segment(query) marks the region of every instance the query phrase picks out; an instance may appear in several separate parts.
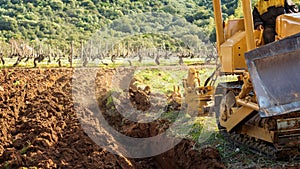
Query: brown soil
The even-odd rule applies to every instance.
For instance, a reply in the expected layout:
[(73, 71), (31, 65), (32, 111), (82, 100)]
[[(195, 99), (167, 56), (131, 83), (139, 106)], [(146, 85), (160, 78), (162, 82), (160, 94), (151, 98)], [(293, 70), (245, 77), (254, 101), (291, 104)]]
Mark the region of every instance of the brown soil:
[[(78, 115), (74, 107), (82, 105), (75, 105), (71, 94), (81, 90), (72, 88), (72, 78), (73, 70), (64, 68), (54, 69), (1, 69), (0, 74), (0, 168), (14, 168), (27, 167), (50, 168), (226, 168), (221, 162), (219, 153), (216, 149), (209, 147), (203, 148), (199, 151), (193, 148), (195, 142), (185, 139), (172, 149), (162, 154), (150, 158), (142, 159), (129, 159), (123, 156), (116, 155), (99, 146), (92, 141), (84, 131), (78, 119)], [(127, 120), (116, 112), (112, 113), (108, 111), (104, 111), (104, 115), (110, 125), (114, 126), (117, 130), (131, 137), (149, 137), (157, 135), (167, 128), (170, 122), (163, 120), (159, 120), (149, 123), (138, 123)], [(99, 98), (100, 108), (106, 110), (111, 107), (107, 102), (113, 74), (116, 73), (114, 69), (106, 70), (102, 69), (98, 69), (96, 81), (97, 89), (97, 97)], [(112, 142), (109, 137), (105, 137), (108, 142)]]

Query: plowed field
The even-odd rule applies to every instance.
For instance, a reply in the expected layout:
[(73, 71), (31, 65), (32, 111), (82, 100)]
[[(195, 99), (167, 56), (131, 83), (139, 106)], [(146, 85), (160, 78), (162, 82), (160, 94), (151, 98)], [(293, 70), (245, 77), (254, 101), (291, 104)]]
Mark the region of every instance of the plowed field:
[[(0, 76), (0, 168), (15, 168), (26, 167), (49, 168), (161, 168), (226, 168), (221, 162), (220, 156), (217, 150), (211, 147), (207, 147), (197, 150), (193, 148), (195, 143), (193, 141), (184, 139), (176, 146), (170, 150), (162, 154), (152, 157), (140, 159), (127, 158), (121, 155), (117, 155), (96, 144), (85, 132), (82, 127), (75, 109), (72, 93), (74, 89), (72, 85), (73, 69), (59, 68), (54, 68), (50, 69), (1, 69)], [(107, 112), (103, 111), (108, 122), (121, 132), (131, 137), (150, 137), (159, 134), (163, 129), (168, 127), (169, 122), (163, 120), (159, 120), (149, 123), (139, 123), (127, 121), (121, 116), (111, 116)], [(99, 107), (104, 111), (107, 107), (107, 95), (110, 90), (112, 77), (115, 72), (115, 69), (97, 69), (96, 84), (97, 88), (96, 95), (99, 101)], [(105, 137), (107, 142), (114, 143), (109, 137)], [(76, 88), (79, 92), (81, 89)]]

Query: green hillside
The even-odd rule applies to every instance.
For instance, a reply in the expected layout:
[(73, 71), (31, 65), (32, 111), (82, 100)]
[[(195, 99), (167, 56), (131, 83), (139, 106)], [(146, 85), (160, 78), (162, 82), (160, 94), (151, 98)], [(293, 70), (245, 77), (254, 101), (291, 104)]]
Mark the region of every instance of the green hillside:
[[(0, 53), (3, 48), (3, 41), (7, 44), (13, 39), (24, 42), (32, 46), (50, 46), (62, 50), (70, 48), (71, 41), (75, 48), (80, 48), (81, 44), (86, 43), (89, 38), (101, 28), (105, 27), (109, 24), (116, 24), (120, 22), (116, 29), (111, 31), (111, 34), (121, 34), (125, 31), (131, 33), (131, 36), (136, 36), (130, 40), (134, 39), (141, 43), (149, 41), (149, 39), (134, 34), (136, 28), (135, 23), (126, 20), (116, 21), (125, 16), (148, 12), (158, 12), (185, 19), (179, 23), (174, 26), (181, 27), (179, 26), (190, 24), (195, 26), (193, 32), (192, 37), (204, 42), (215, 42), (215, 34), (213, 17), (212, 0), (163, 0), (159, 1), (153, 0), (104, 0), (100, 1), (92, 0), (49, 0), (45, 1), (41, 0), (0, 0), (0, 40), (2, 43)], [(240, 0), (222, 0), (223, 17), (225, 18), (234, 16), (241, 17)], [(164, 43), (168, 43), (169, 47), (173, 46), (177, 43), (169, 37), (160, 36), (165, 38)], [(154, 34), (146, 35), (156, 40), (155, 44), (163, 43)], [(181, 29), (182, 35), (190, 34), (191, 30), (187, 29)], [(155, 26), (158, 28), (163, 24), (158, 21)], [(175, 31), (168, 28), (168, 31)], [(299, 4), (300, 0), (295, 1)]]
[[(203, 28), (203, 32), (214, 40), (212, 35), (213, 33), (212, 26), (206, 26), (214, 24), (212, 22), (213, 13), (212, 10), (212, 2), (207, 0), (166, 0), (160, 1), (152, 0), (148, 1), (142, 0), (105, 0), (101, 1), (89, 0), (51, 0), (47, 1), (39, 0), (2, 0), (0, 3), (0, 39), (8, 42), (11, 38), (20, 39), (33, 42), (39, 40), (50, 44), (62, 46), (68, 44), (72, 39), (76, 42), (87, 40), (94, 33), (103, 26), (125, 15), (152, 11), (163, 12), (185, 18), (191, 23)], [(233, 14), (234, 10), (237, 5), (237, 1), (228, 1), (223, 7), (228, 16)]]

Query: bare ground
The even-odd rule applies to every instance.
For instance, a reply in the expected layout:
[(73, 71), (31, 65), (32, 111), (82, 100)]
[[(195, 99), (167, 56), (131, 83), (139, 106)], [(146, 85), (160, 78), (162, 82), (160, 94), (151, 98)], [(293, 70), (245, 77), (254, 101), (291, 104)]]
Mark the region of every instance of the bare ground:
[[(111, 153), (104, 148), (94, 143), (94, 142), (83, 129), (79, 121), (75, 108), (83, 105), (74, 105), (74, 101), (72, 95), (74, 88), (72, 81), (73, 73), (72, 69), (61, 68), (57, 69), (2, 69), (0, 72), (0, 144), (0, 168), (15, 168), (26, 167), (49, 168), (226, 168), (221, 161), (219, 152), (214, 147), (205, 147), (199, 150), (193, 148), (195, 142), (185, 139), (173, 148), (165, 153), (152, 157), (141, 159), (133, 159)], [(168, 121), (160, 120), (150, 123), (141, 123), (131, 122), (118, 115), (114, 115), (103, 112), (110, 125), (114, 125), (117, 130), (122, 133), (132, 137), (150, 137), (158, 134), (164, 130), (169, 123)], [(115, 72), (115, 69), (97, 69), (96, 86), (97, 84), (96, 94), (99, 101), (99, 107), (104, 110), (110, 106), (106, 104), (108, 94), (110, 90), (112, 77)], [(114, 143), (108, 133), (104, 138), (106, 142)], [(76, 90), (80, 91), (84, 89), (75, 88)], [(85, 76), (85, 70), (81, 76)]]

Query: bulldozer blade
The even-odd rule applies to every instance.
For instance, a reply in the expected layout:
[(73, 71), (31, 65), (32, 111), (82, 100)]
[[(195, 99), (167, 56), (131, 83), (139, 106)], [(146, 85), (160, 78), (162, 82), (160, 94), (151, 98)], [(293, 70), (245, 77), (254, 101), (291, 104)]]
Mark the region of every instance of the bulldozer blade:
[(278, 41), (274, 42), (253, 50), (246, 53), (245, 54), (246, 63), (249, 71), (260, 110), (260, 117), (266, 117), (275, 116), (285, 114), (292, 112), (299, 111), (300, 109), (300, 33), (297, 34)]

